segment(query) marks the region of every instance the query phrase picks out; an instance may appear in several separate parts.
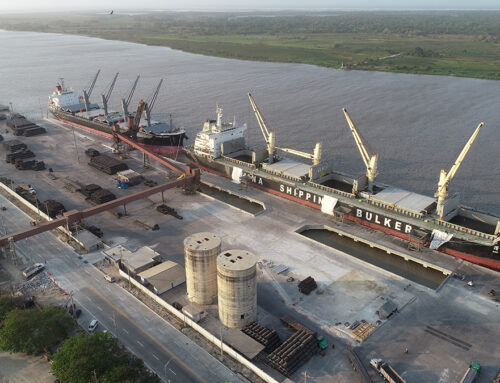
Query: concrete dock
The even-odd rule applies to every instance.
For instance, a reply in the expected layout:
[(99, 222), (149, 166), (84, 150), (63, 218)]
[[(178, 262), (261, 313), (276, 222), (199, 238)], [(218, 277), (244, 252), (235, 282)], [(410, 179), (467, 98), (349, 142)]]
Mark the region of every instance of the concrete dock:
[[(164, 192), (165, 203), (177, 210), (183, 220), (159, 213), (153, 208), (162, 202), (160, 194), (127, 205), (127, 215), (119, 219), (106, 212), (88, 219), (87, 223), (100, 227), (104, 233), (103, 241), (108, 245), (122, 244), (132, 250), (146, 245), (152, 247), (165, 258), (184, 265), (183, 238), (198, 232), (213, 232), (222, 238), (222, 249), (242, 249), (255, 253), (258, 263), (258, 323), (278, 329), (282, 336), (288, 334), (278, 319), (283, 315), (289, 315), (322, 334), (337, 347), (328, 350), (325, 357), (316, 356), (294, 374), (292, 380), (301, 381), (306, 371), (309, 382), (353, 382), (356, 378), (347, 358), (346, 347), (355, 347), (366, 365), (374, 357), (385, 359), (409, 382), (456, 382), (461, 378), (471, 360), (480, 361), (482, 368), (479, 383), (491, 381), (499, 368), (500, 342), (495, 341), (500, 334), (500, 305), (488, 296), (488, 290), (500, 291), (500, 274), (431, 250), (409, 251), (404, 241), (352, 224), (332, 222), (332, 218), (317, 211), (210, 174), (202, 174), (202, 180), (238, 194), (243, 194), (263, 203), (267, 209), (255, 216), (237, 210), (221, 201), (200, 194), (184, 195), (179, 188)], [(18, 171), (4, 161), (0, 161), (0, 174), (18, 183), (32, 184), (41, 199), (54, 199), (63, 203), (67, 209), (88, 207), (88, 203), (64, 186), (74, 180), (83, 184), (96, 183), (120, 196), (146, 187), (142, 184), (126, 190), (117, 189), (115, 179), (88, 166), (84, 151), (90, 147), (110, 153), (110, 141), (95, 135), (61, 128), (45, 123), (49, 133), (41, 136), (21, 138), (48, 167), (53, 167), (55, 179), (48, 176), (48, 172)], [(336, 249), (300, 235), (297, 230), (308, 225), (333, 227), (372, 242), (445, 270), (465, 276), (465, 281), (446, 276), (436, 290), (411, 281), (393, 271), (376, 267), (350, 254), (356, 247)], [(153, 168), (143, 169), (135, 153), (126, 162), (130, 168), (157, 182), (166, 182), (167, 172)], [(375, 331), (360, 344), (348, 327), (357, 321), (366, 321), (376, 326)], [(297, 282), (311, 275), (319, 285), (308, 297), (298, 292)], [(387, 300), (393, 301), (400, 311), (388, 319), (380, 320), (376, 312)], [(163, 294), (168, 301), (185, 296), (185, 285)], [(271, 270), (271, 265), (284, 265), (289, 269), (280, 275)], [(83, 255), (93, 262), (103, 256), (100, 252)], [(146, 230), (156, 224), (160, 231)], [(474, 282), (472, 287), (467, 285), (468, 280)]]

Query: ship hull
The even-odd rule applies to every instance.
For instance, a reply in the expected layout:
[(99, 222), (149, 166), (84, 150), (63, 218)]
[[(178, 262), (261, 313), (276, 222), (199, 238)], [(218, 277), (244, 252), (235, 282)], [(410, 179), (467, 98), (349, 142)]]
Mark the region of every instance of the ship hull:
[[(170, 155), (182, 152), (183, 143), (185, 136), (185, 132), (179, 132), (178, 134), (158, 135), (151, 137), (137, 137), (136, 142), (141, 146), (157, 154), (166, 155)], [(75, 116), (70, 113), (58, 110), (51, 110), (51, 112), (55, 118), (65, 123), (80, 129), (111, 139), (113, 138), (112, 131), (112, 127), (103, 123), (96, 122)]]
[[(263, 176), (257, 176), (243, 171), (243, 175), (249, 180), (248, 184), (254, 187), (269, 193), (318, 210), (322, 209), (322, 201), (325, 194), (320, 188), (315, 192), (301, 188), (299, 184), (289, 182), (285, 179), (279, 181)], [(405, 240), (409, 240), (409, 234), (412, 230), (417, 228), (401, 219), (397, 220), (385, 216), (381, 214), (372, 212), (366, 208), (352, 207), (339, 201), (338, 205), (352, 212), (343, 214), (345, 219)], [(476, 264), (500, 271), (500, 257), (492, 254), (492, 247), (483, 245), (456, 240), (451, 244), (446, 244), (440, 247), (438, 251)], [(197, 155), (190, 151), (186, 151), (186, 155), (205, 171), (232, 179), (233, 166), (223, 164), (214, 160)]]

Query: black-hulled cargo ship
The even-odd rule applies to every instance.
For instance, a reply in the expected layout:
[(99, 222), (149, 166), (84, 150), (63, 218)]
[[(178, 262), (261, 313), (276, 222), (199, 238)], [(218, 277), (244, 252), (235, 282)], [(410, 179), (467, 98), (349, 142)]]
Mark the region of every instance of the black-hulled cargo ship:
[[(49, 98), (49, 110), (56, 119), (81, 129), (109, 138), (113, 137), (112, 131), (114, 127), (121, 133), (127, 134), (134, 119), (134, 113), (128, 113), (127, 106), (130, 101), (133, 89), (128, 97), (128, 101), (122, 100), (122, 112), (108, 111), (107, 104), (112, 88), (108, 92), (107, 97), (102, 96), (103, 107), (89, 102), (90, 95), (85, 90), (75, 91), (65, 88), (63, 83), (56, 85), (56, 90)], [(178, 153), (182, 150), (183, 142), (186, 137), (185, 130), (175, 127), (171, 120), (169, 123), (153, 121), (150, 117), (150, 111), (154, 103), (150, 103), (143, 119), (138, 123), (138, 130), (134, 136), (136, 141), (147, 149), (158, 154), (167, 155)], [(154, 96), (155, 99), (159, 89), (160, 83)]]
[[(217, 107), (217, 120), (206, 120), (201, 132), (197, 134), (194, 146), (185, 148), (186, 155), (205, 170), (232, 179), (236, 182), (243, 182), (273, 194), (316, 209), (337, 219), (352, 221), (406, 240), (416, 245), (423, 245), (459, 258), (500, 271), (499, 241), (500, 217), (459, 205), (457, 198), (442, 200), (374, 182), (376, 171), (376, 158), (367, 155), (367, 174), (356, 178), (334, 171), (330, 161), (322, 161), (321, 156), (321, 145), (317, 143), (313, 154), (275, 146), (274, 132), (269, 131), (257, 107), (250, 96), (252, 104), (267, 145), (264, 149), (254, 150), (247, 147), (244, 135), (246, 127), (222, 122), (222, 110)], [(278, 151), (286, 152), (313, 160), (312, 165), (277, 155)]]

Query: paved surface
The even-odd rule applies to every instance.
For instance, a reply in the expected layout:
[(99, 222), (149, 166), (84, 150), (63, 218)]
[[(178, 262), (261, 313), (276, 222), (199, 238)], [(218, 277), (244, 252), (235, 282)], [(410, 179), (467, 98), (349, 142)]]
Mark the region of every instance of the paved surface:
[[(47, 270), (51, 272), (60, 286), (68, 292), (72, 291), (77, 306), (81, 306), (90, 314), (82, 316), (82, 325), (87, 327), (91, 317), (95, 317), (101, 323), (100, 330), (105, 328), (119, 338), (121, 342), (137, 355), (144, 360), (146, 364), (162, 378), (174, 382), (221, 382), (225, 381), (240, 382), (236, 375), (195, 343), (153, 312), (133, 296), (115, 284), (111, 284), (105, 281), (101, 272), (91, 265), (84, 263), (70, 247), (59, 241), (52, 233), (45, 233), (26, 241), (20, 241), (17, 245), (17, 250), (28, 257), (33, 256), (33, 261), (44, 261), (47, 265)], [(29, 225), (29, 218), (0, 194), (0, 205), (9, 207), (4, 217), (7, 227), (25, 226)]]
[[(132, 250), (145, 245), (153, 246), (164, 258), (184, 264), (183, 239), (194, 232), (213, 231), (222, 237), (223, 249), (238, 248), (250, 250), (259, 258), (286, 265), (298, 280), (313, 275), (324, 295), (301, 296), (280, 277), (275, 280), (260, 278), (258, 288), (259, 320), (271, 324), (281, 331), (279, 317), (285, 313), (294, 316), (312, 328), (327, 334), (328, 340), (336, 344), (335, 350), (330, 350), (324, 358), (315, 357), (292, 377), (297, 382), (304, 379), (303, 373), (308, 372), (308, 382), (323, 383), (350, 383), (356, 380), (345, 354), (345, 344), (353, 341), (345, 336), (345, 326), (336, 322), (370, 319), (374, 314), (376, 300), (390, 298), (400, 304), (401, 312), (386, 322), (362, 345), (355, 344), (365, 364), (373, 357), (385, 357), (409, 382), (456, 383), (471, 360), (477, 360), (484, 366), (479, 382), (489, 383), (500, 365), (497, 339), (500, 333), (500, 309), (486, 294), (491, 288), (500, 291), (500, 274), (473, 266), (452, 257), (434, 252), (409, 253), (466, 276), (466, 281), (473, 279), (475, 287), (469, 289), (463, 281), (449, 279), (436, 291), (410, 282), (404, 278), (371, 266), (332, 248), (327, 247), (299, 235), (294, 231), (305, 225), (333, 225), (331, 219), (317, 211), (259, 191), (233, 184), (228, 180), (204, 174), (203, 179), (262, 201), (268, 206), (266, 212), (255, 217), (237, 211), (225, 204), (199, 195), (185, 196), (178, 189), (165, 192), (166, 203), (175, 208), (184, 219), (180, 220), (157, 213), (153, 207), (161, 201), (160, 195), (127, 205), (129, 216), (118, 219), (106, 213), (85, 220), (102, 228), (107, 244), (123, 244)], [(65, 178), (79, 179), (84, 183), (98, 183), (121, 195), (143, 187), (138, 186), (126, 191), (115, 189), (113, 179), (88, 167), (80, 155), (80, 164), (67, 162), (67, 158), (75, 158), (71, 132), (52, 129), (47, 136), (29, 139), (38, 155), (53, 167), (59, 179), (50, 181), (43, 172), (18, 172), (0, 163), (0, 173), (8, 174), (18, 182), (32, 183), (39, 187), (42, 197), (60, 200), (69, 209), (89, 206), (79, 197), (63, 189)], [(342, 224), (341, 228), (361, 237), (374, 240), (403, 252), (408, 251), (404, 242), (362, 227)], [(148, 321), (140, 322), (135, 313), (124, 310), (127, 306), (103, 289), (92, 286), (103, 296), (145, 329)], [(86, 147), (102, 148), (108, 142), (91, 135), (77, 135), (81, 154)], [(87, 287), (84, 280), (78, 291), (103, 305), (107, 302)], [(450, 335), (472, 346), (467, 350), (450, 343)], [(135, 221), (161, 227), (159, 231), (146, 230)], [(110, 312), (116, 311), (117, 321), (126, 321), (115, 307), (108, 305)], [(102, 322), (113, 332), (114, 320), (110, 317)], [(132, 350), (142, 350), (141, 345), (131, 341)], [(100, 254), (88, 254), (84, 259), (96, 259)], [(94, 275), (93, 267), (79, 265)], [(409, 344), (410, 354), (401, 352)], [(91, 311), (99, 314), (99, 309), (92, 306)], [(166, 363), (169, 357), (166, 352), (162, 360)], [(166, 179), (160, 174), (155, 174), (158, 180)], [(136, 169), (139, 164), (127, 160)], [(155, 172), (150, 169), (145, 173), (152, 176)], [(278, 289), (276, 283), (287, 286)], [(102, 275), (96, 272), (95, 277), (101, 279)], [(283, 304), (288, 299), (292, 306)]]

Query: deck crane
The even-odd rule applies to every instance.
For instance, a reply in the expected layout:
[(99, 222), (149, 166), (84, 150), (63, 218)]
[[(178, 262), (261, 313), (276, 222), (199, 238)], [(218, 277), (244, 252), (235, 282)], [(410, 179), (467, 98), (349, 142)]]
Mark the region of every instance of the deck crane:
[(299, 156), (313, 160), (313, 164), (316, 165), (321, 162), (321, 143), (319, 142), (316, 143), (313, 154), (308, 153), (289, 148), (279, 147), (275, 145), (275, 136), (274, 131), (269, 130), (265, 121), (262, 115), (251, 94), (248, 92), (248, 96), (257, 120), (267, 145), (269, 156), (268, 162), (272, 165), (274, 158), (274, 153), (276, 149), (277, 149)]
[(88, 113), (89, 109), (90, 102), (89, 100), (96, 82), (98, 77), (100, 73), (100, 70), (98, 70), (92, 81), (90, 87), (89, 85), (88, 90), (84, 89), (83, 92), (85, 107), (85, 108)]
[(378, 174), (377, 170), (378, 154), (370, 154), (366, 148), (350, 116), (345, 108), (343, 108), (343, 111), (358, 148), (361, 154), (363, 160), (366, 167), (366, 174), (368, 181), (368, 190), (373, 193), (373, 186), (375, 178)]
[(485, 122), (481, 122), (477, 127), (465, 145), (449, 172), (444, 169), (441, 170), (438, 184), (438, 188), (435, 194), (435, 197), (438, 197), (436, 211), (439, 216), (439, 219), (442, 219), (444, 214), (444, 202), (448, 194), (448, 188), (449, 184), (454, 177), (463, 160), (470, 149), (484, 123)]
[(159, 91), (163, 81), (161, 78), (154, 92), (148, 101), (147, 99), (145, 113), (148, 127), (150, 127), (151, 123), (151, 112), (156, 102)]
[(140, 76), (138, 75), (136, 79), (132, 85), (129, 91), (126, 99), (124, 98), (121, 99), (121, 105), (123, 113), (124, 118), (126, 119), (129, 113), (128, 112), (128, 107), (130, 103), (136, 88), (137, 84), (139, 80)]
[(105, 115), (108, 115), (108, 102), (109, 100), (115, 85), (117, 77), (118, 77), (119, 73), (117, 72), (114, 77), (112, 81), (109, 86), (108, 85), (106, 96), (105, 94), (101, 94), (102, 105), (104, 110)]

